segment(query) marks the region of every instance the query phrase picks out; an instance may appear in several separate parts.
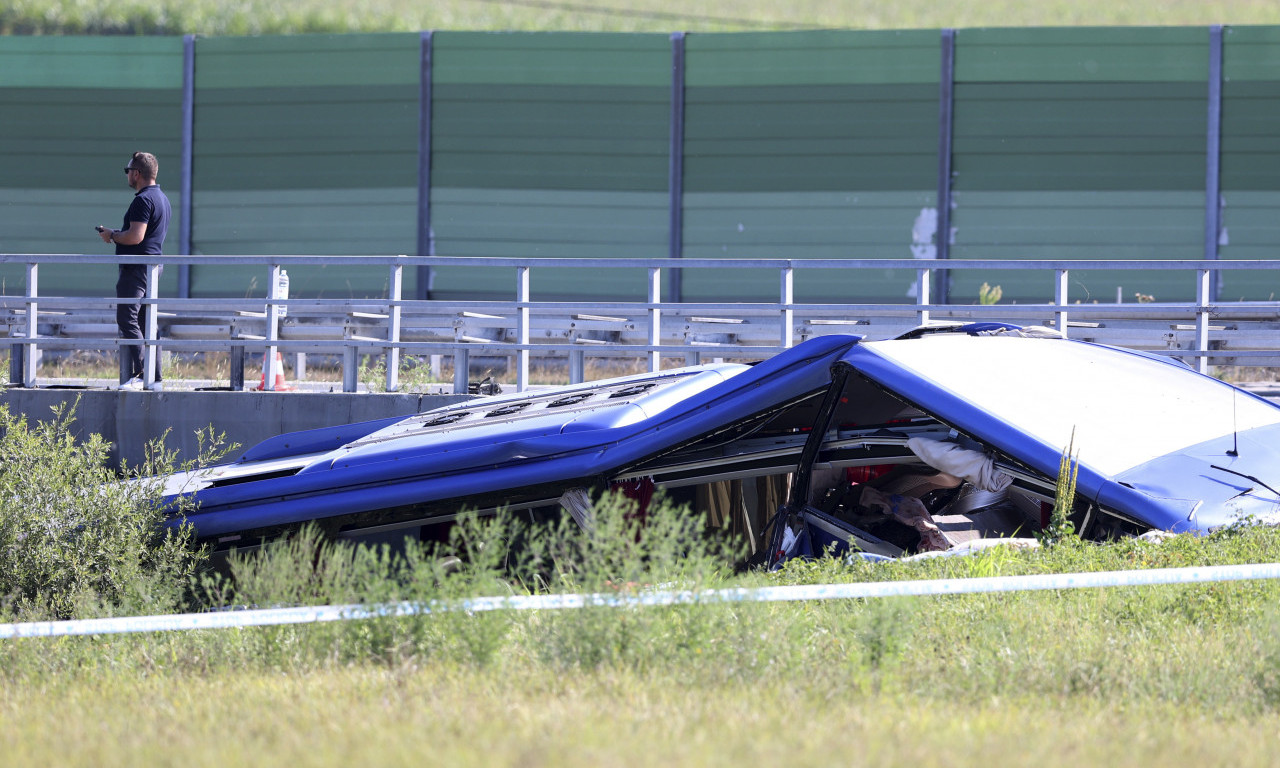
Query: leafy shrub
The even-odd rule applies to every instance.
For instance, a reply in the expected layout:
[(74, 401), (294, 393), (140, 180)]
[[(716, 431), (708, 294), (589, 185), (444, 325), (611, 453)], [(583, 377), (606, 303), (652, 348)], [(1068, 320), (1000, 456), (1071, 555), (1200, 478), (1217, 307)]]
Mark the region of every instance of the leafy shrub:
[[(69, 429), (74, 420), (74, 405), (55, 408), (51, 419), (32, 425), (0, 404), (0, 592), (8, 612), (26, 617), (62, 618), (120, 612), (172, 610), (180, 604), (189, 579), (204, 557), (193, 546), (190, 526), (167, 527), (168, 515), (187, 511), (164, 503), (159, 479), (121, 480), (108, 465), (109, 445), (97, 434), (78, 444)], [(154, 479), (174, 469), (174, 457), (152, 444), (140, 474)]]

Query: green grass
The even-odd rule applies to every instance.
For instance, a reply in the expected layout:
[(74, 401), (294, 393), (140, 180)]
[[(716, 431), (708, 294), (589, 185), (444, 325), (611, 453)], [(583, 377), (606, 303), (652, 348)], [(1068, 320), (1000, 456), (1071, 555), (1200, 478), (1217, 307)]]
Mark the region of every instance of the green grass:
[[(198, 765), (291, 762), (320, 766), (362, 761), (405, 765), (430, 753), (433, 762), (468, 765), (733, 764), (759, 759), (811, 766), (839, 760), (871, 764), (1140, 765), (1161, 762), (1232, 765), (1267, 765), (1280, 741), (1280, 584), (1241, 583), (902, 599), (435, 615), (303, 626), (16, 641), (0, 643), (0, 750), (23, 764), (179, 763)], [(723, 540), (701, 535), (677, 509), (658, 512), (639, 539), (606, 507), (596, 538), (565, 525), (535, 532), (511, 520), (470, 521), (443, 553), (409, 548), (406, 557), (303, 537), (232, 564), (236, 583), (207, 579), (202, 602), (266, 605), (663, 586), (753, 585), (974, 576), (1265, 561), (1280, 559), (1280, 531), (1256, 526), (1155, 544), (1133, 540), (1100, 547), (1069, 538), (1040, 551), (993, 550), (974, 557), (902, 563), (797, 562), (778, 574), (733, 574), (721, 567)], [(461, 568), (445, 568), (437, 555), (463, 555)]]
[(1249, 718), (1177, 705), (1127, 706), (1068, 696), (1010, 695), (978, 703), (822, 691), (820, 684), (775, 679), (705, 684), (668, 674), (646, 675), (617, 671), (550, 677), (541, 672), (479, 673), (447, 667), (395, 668), (348, 667), (303, 676), (243, 674), (190, 678), (161, 675), (115, 679), (103, 686), (56, 685), (40, 691), (0, 691), (0, 709), (11, 727), (20, 715), (23, 728), (6, 727), (0, 742), (11, 765), (298, 765), (598, 766), (603, 765), (862, 765), (1141, 766), (1160, 765), (1244, 766), (1272, 764), (1280, 730), (1274, 713)]
[(965, 27), (1130, 25), (1141, 26), (1280, 24), (1280, 5), (1264, 0), (1225, 0), (1211, 4), (1196, 0), (1173, 0), (1156, 4), (1143, 0), (1014, 2), (1010, 0), (957, 0), (950, 2), (860, 0), (838, 3), (796, 0), (783, 4), (761, 0), (698, 0), (674, 5), (664, 0), (445, 0), (428, 4), (409, 0), (367, 0), (361, 3), (306, 0), (284, 3), (250, 0), (232, 3), (207, 0), (13, 0), (0, 9), (0, 34), (174, 34), (234, 35), (329, 32), (446, 30), (629, 31), (742, 31), (805, 28), (890, 29)]
[[(10, 642), (0, 649), (0, 748), (13, 763), (75, 765), (175, 763), (198, 765), (295, 762), (304, 765), (409, 764), (430, 754), (432, 765), (734, 765), (757, 760), (798, 765), (857, 764), (998, 765), (1151, 764), (1267, 765), (1278, 745), (1276, 588), (1239, 584), (1210, 587), (1083, 591), (1070, 593), (619, 611), (598, 610), (404, 619), (322, 626)], [(859, 576), (827, 563), (784, 575), (783, 581)], [(1247, 536), (1225, 560), (1261, 546), (1274, 557), (1275, 536)], [(1007, 570), (1036, 570), (1052, 563), (1009, 557)], [(971, 563), (947, 563), (949, 573), (978, 567)]]

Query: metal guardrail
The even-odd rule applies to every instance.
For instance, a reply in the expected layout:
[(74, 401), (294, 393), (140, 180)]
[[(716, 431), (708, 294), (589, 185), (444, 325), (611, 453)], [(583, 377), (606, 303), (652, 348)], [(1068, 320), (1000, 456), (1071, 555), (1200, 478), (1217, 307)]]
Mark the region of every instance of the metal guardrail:
[[(40, 349), (108, 349), (143, 343), (148, 367), (160, 349), (230, 352), (232, 388), (242, 389), (244, 354), (264, 354), (264, 388), (274, 389), (278, 353), (337, 352), (343, 355), (343, 391), (356, 391), (359, 355), (373, 353), (385, 358), (387, 391), (398, 391), (400, 359), (404, 352), (454, 357), (454, 392), (467, 392), (470, 354), (512, 356), (519, 391), (528, 387), (531, 355), (568, 356), (571, 382), (581, 381), (586, 355), (625, 355), (645, 358), (650, 370), (658, 370), (664, 355), (695, 363), (706, 355), (747, 359), (769, 357), (809, 337), (833, 333), (857, 333), (873, 339), (888, 338), (932, 322), (985, 320), (1054, 327), (1065, 335), (1178, 356), (1205, 372), (1211, 361), (1236, 365), (1280, 365), (1280, 302), (1210, 302), (1211, 286), (1217, 271), (1257, 270), (1280, 275), (1280, 261), (1066, 261), (823, 259), (625, 259), (363, 256), (165, 256), (164, 265), (259, 265), (266, 269), (270, 294), (262, 299), (157, 297), (158, 264), (150, 264), (152, 292), (144, 301), (148, 332), (145, 341), (115, 339), (114, 298), (43, 296), (39, 294), (39, 267), (44, 264), (115, 264), (129, 260), (110, 255), (0, 254), (0, 262), (26, 265), (25, 295), (0, 297), (11, 342), (11, 384), (35, 387)], [(1072, 303), (1068, 278), (1071, 270), (1132, 270), (1185, 272), (1196, 289), (1194, 302), (1120, 304)], [(915, 272), (915, 303), (825, 304), (795, 302), (795, 272), (807, 270), (910, 270)], [(930, 301), (937, 274), (953, 270), (1032, 270), (1046, 273), (1055, 300), (1044, 303), (981, 305), (934, 304)], [(777, 302), (663, 302), (664, 272), (672, 269), (773, 270), (780, 277)], [(530, 290), (532, 270), (548, 268), (646, 270), (645, 301), (538, 301)], [(402, 287), (405, 267), (511, 268), (515, 278), (511, 301), (445, 301), (404, 298)], [(353, 265), (388, 269), (388, 296), (378, 299), (288, 299), (278, 293), (280, 271), (295, 265)]]

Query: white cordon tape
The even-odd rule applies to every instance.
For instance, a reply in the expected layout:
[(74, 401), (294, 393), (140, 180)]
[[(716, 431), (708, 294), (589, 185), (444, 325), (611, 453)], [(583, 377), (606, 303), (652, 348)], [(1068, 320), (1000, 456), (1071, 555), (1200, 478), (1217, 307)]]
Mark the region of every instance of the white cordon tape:
[(919, 596), (1202, 583), (1280, 578), (1280, 563), (1018, 576), (704, 590), (648, 591), (636, 594), (603, 593), (484, 597), (448, 601), (408, 602), (367, 605), (359, 604), (62, 621), (0, 624), (0, 639), (130, 633), (284, 625), (406, 616), (458, 611), (470, 613), (500, 610), (553, 610), (600, 606), (615, 607), (666, 606), (680, 604), (737, 602), (775, 602)]

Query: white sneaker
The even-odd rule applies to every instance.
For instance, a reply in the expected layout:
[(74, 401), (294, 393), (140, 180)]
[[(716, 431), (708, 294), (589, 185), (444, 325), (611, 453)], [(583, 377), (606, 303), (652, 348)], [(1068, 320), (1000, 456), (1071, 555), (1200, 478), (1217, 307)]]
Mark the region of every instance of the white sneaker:
[(163, 383), (159, 381), (155, 381), (145, 387), (148, 391), (159, 392), (163, 391)]
[(141, 391), (143, 388), (143, 380), (139, 377), (134, 377), (118, 386), (119, 390)]

